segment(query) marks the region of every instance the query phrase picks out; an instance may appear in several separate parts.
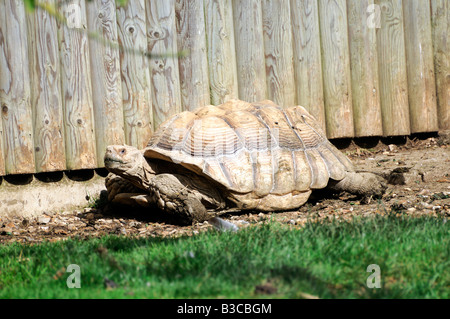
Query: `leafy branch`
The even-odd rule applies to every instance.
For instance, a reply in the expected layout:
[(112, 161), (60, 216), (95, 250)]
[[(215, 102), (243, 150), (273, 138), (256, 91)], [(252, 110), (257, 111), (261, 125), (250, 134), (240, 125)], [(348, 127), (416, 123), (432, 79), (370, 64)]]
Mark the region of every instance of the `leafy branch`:
[[(72, 28), (72, 30), (83, 33), (89, 38), (99, 42), (114, 49), (118, 49), (119, 51), (133, 54), (142, 55), (148, 58), (178, 58), (187, 56), (187, 51), (182, 51), (175, 53), (171, 53), (157, 54), (146, 51), (128, 47), (126, 47), (116, 42), (105, 39), (102, 35), (97, 32), (86, 30), (83, 28)], [(58, 8), (72, 1), (73, 0), (61, 0), (57, 1), (57, 6), (40, 0), (23, 0), (27, 11), (32, 12), (35, 10), (42, 10), (46, 12), (51, 16), (55, 18), (58, 23), (61, 23), (67, 26), (67, 20), (65, 16), (59, 13)], [(126, 6), (129, 0), (115, 0), (117, 7)], [(94, 0), (87, 0), (88, 2), (92, 2)]]

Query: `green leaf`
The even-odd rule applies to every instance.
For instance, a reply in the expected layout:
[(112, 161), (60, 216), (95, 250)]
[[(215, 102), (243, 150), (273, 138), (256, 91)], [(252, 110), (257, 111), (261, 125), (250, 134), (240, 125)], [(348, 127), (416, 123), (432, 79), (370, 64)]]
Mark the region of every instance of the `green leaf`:
[(119, 6), (126, 6), (128, 2), (128, 0), (116, 0), (116, 4)]
[(36, 7), (36, 3), (34, 2), (37, 0), (24, 0), (25, 7), (28, 12), (30, 12), (34, 11), (35, 7)]

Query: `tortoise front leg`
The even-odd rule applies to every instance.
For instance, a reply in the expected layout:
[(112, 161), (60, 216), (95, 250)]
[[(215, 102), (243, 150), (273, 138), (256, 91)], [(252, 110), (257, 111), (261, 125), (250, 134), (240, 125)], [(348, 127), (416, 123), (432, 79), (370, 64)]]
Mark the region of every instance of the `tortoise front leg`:
[(210, 217), (205, 206), (202, 202), (202, 194), (188, 185), (185, 177), (177, 174), (160, 174), (152, 178), (149, 184), (149, 195), (152, 202), (156, 203), (159, 208), (173, 216), (178, 220), (187, 223), (206, 221)]
[[(124, 193), (135, 194), (142, 194), (143, 190), (137, 187), (133, 184), (127, 180), (120, 176), (113, 173), (109, 173), (105, 179), (105, 184), (107, 191), (108, 197), (108, 201), (115, 202), (119, 202), (120, 195)], [(122, 197), (123, 199), (123, 194)]]

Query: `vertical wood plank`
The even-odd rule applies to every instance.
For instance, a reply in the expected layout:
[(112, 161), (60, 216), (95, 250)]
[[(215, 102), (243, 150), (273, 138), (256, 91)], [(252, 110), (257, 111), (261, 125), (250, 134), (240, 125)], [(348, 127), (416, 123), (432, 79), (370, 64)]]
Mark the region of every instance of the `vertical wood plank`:
[(341, 138), (354, 136), (351, 87), (350, 65), (347, 26), (347, 12), (345, 0), (320, 0), (319, 3), (321, 42), (323, 69), (324, 91), (324, 96), (327, 133), (329, 138)]
[[(153, 122), (149, 66), (149, 59), (142, 54), (136, 54), (132, 52), (123, 51), (119, 54), (121, 59), (122, 95), (124, 112), (125, 132), (125, 142), (140, 149), (146, 146), (152, 134)], [(145, 0), (129, 0), (126, 6), (117, 8), (118, 35), (118, 40), (121, 45), (127, 48), (131, 48), (146, 52), (147, 46), (145, 8)]]
[(275, 1), (269, 0), (262, 0), (262, 13), (265, 57), (267, 84), (267, 94), (269, 99), (281, 106), (286, 107), (295, 105), (296, 101), (296, 94), (294, 73), (293, 60), (292, 32), (289, 0), (279, 0)]
[(375, 4), (379, 5), (381, 12), (381, 19), (380, 27), (377, 31), (377, 46), (380, 93), (380, 103), (382, 110), (383, 136), (410, 135), (410, 127), (408, 103), (408, 95), (406, 65), (404, 35), (402, 7), (402, 0), (376, 0)]
[[(90, 52), (91, 70), (94, 112), (96, 138), (97, 158), (98, 167), (104, 167), (103, 158), (107, 146), (113, 144), (125, 144), (123, 109), (122, 101), (119, 52), (117, 47), (105, 44), (93, 38), (89, 44)], [(88, 26), (91, 32), (95, 32), (101, 37), (111, 43), (116, 44), (118, 39), (115, 0), (94, 0), (87, 5)]]
[(31, 173), (35, 172), (33, 148), (33, 137), (32, 118), (29, 75), (27, 35), (27, 30), (25, 10), (23, 1), (17, 0), (5, 0), (0, 2), (0, 94), (1, 116), (3, 135), (3, 149), (5, 157), (5, 170), (6, 174), (14, 174)]
[(183, 110), (191, 110), (201, 106), (209, 105), (211, 101), (210, 97), (207, 54), (205, 23), (205, 18), (203, 4), (203, 0), (176, 0), (177, 47), (179, 51), (186, 51), (187, 55), (179, 59), (180, 82), (181, 100)]
[(428, 0), (410, 0), (406, 2), (403, 0), (404, 23), (406, 44), (407, 74), (408, 83), (409, 105), (411, 133), (438, 131), (438, 126), (435, 78), (433, 60), (433, 45), (432, 41), (430, 4)]
[[(64, 170), (66, 167), (63, 125), (63, 116), (61, 90), (61, 79), (57, 29), (56, 20), (43, 10), (36, 10), (28, 15), (28, 43), (30, 63), (31, 99), (34, 128), (34, 148), (36, 168), (36, 172), (44, 172)], [(55, 0), (38, 0), (42, 3), (55, 5)]]
[(179, 71), (177, 58), (172, 56), (167, 56), (167, 54), (175, 54), (178, 52), (176, 35), (175, 10), (175, 0), (146, 0), (148, 51), (152, 54), (163, 56), (150, 60), (150, 71), (153, 111), (154, 126), (156, 128), (166, 119), (172, 115), (178, 113), (182, 110), (181, 105), (181, 101), (179, 75)]
[(431, 0), (432, 18), (432, 31), (434, 54), (434, 61), (436, 81), (438, 108), (439, 129), (450, 129), (450, 2), (447, 0)]
[(236, 67), (236, 60), (232, 4), (231, 0), (205, 0), (205, 11), (207, 42), (211, 99), (212, 105), (218, 105), (234, 98), (238, 98), (238, 85)]
[(239, 99), (250, 102), (263, 100), (267, 98), (266, 91), (266, 86), (264, 44), (262, 21), (261, 0), (235, 0), (233, 3), (233, 11), (235, 38), (235, 43), (238, 81)]
[(352, 88), (352, 95), (353, 115), (355, 130), (355, 136), (380, 136), (383, 134), (379, 89), (376, 34), (376, 25), (368, 25), (368, 8), (374, 4), (372, 0), (348, 0), (347, 4), (348, 8), (348, 13), (350, 56)]
[(317, 119), (324, 131), (326, 130), (325, 112), (323, 92), (323, 85), (320, 37), (319, 21), (318, 4), (317, 0), (291, 0), (291, 7), (293, 38), (293, 44), (294, 66), (296, 86), (297, 103), (303, 106)]
[(80, 31), (87, 28), (85, 0), (72, 0), (65, 3), (58, 8), (60, 14), (64, 15), (67, 20), (67, 25), (58, 22), (59, 45), (61, 64), (61, 71), (63, 100), (64, 120), (64, 131), (66, 151), (66, 167), (70, 170), (78, 169), (95, 168), (97, 163), (95, 136), (93, 122), (93, 109), (88, 40), (87, 35)]
[[(4, 135), (2, 126), (2, 122), (0, 119), (0, 176), (4, 176), (6, 174), (5, 169), (4, 151), (3, 148), (3, 141)], [(0, 77), (2, 76), (2, 72), (0, 68)], [(1, 113), (1, 109), (0, 107), (0, 111)]]

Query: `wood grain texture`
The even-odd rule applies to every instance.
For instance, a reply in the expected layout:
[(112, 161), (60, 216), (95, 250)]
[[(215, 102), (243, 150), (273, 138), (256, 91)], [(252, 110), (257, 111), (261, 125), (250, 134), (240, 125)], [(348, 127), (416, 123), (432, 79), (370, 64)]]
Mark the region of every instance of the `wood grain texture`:
[(233, 3), (233, 12), (235, 39), (239, 97), (240, 99), (249, 102), (260, 101), (267, 98), (266, 89), (266, 80), (263, 31), (262, 22), (261, 0), (235, 0)]
[(379, 5), (381, 9), (381, 28), (377, 29), (377, 43), (378, 63), (380, 91), (380, 103), (382, 110), (383, 136), (410, 135), (410, 127), (408, 101), (408, 94), (406, 64), (403, 21), (402, 4), (402, 0), (376, 0), (375, 4)]
[[(177, 58), (173, 57), (162, 56), (150, 60), (150, 72), (154, 126), (156, 128), (166, 119), (172, 115), (182, 111), (181, 100), (179, 74), (179, 70)], [(178, 52), (177, 44), (175, 16), (175, 0), (146, 0), (148, 51), (152, 54), (160, 55), (175, 54)]]
[(450, 2), (447, 0), (431, 0), (432, 18), (432, 31), (434, 54), (434, 62), (437, 94), (439, 129), (443, 130), (450, 129)]
[[(126, 51), (121, 51), (120, 55), (123, 109), (124, 109), (125, 140), (126, 144), (134, 146), (140, 149), (145, 147), (152, 134), (153, 120), (149, 66), (149, 61), (147, 57), (142, 54), (137, 54)], [(143, 52), (147, 50), (147, 32), (145, 16), (145, 0), (130, 0), (125, 7), (117, 7), (118, 41), (122, 46), (139, 50)]]
[(80, 169), (93, 168), (97, 167), (96, 145), (93, 121), (93, 108), (89, 53), (89, 45), (87, 35), (74, 29), (87, 29), (86, 12), (85, 4), (84, 0), (73, 0), (59, 7), (59, 12), (67, 18), (69, 24), (65, 25), (58, 22), (59, 45), (61, 66), (62, 89), (64, 117), (64, 129), (66, 153), (66, 165), (67, 169)]
[(33, 136), (29, 73), (28, 61), (27, 28), (23, 1), (15, 0), (5, 0), (0, 2), (0, 107), (3, 134), (3, 148), (6, 174), (12, 174), (33, 173), (35, 170), (33, 148)]
[[(97, 161), (99, 168), (104, 166), (103, 160), (105, 150), (108, 145), (125, 144), (123, 111), (122, 100), (122, 91), (120, 69), (120, 61), (118, 48), (110, 45), (106, 45), (97, 40), (93, 39), (89, 41), (90, 54), (92, 85), (96, 140), (97, 154)], [(88, 27), (91, 32), (95, 32), (104, 39), (113, 44), (117, 44), (118, 38), (117, 32), (116, 9), (114, 0), (93, 0), (87, 6)]]
[(347, 0), (349, 42), (352, 86), (352, 95), (353, 115), (355, 130), (355, 136), (381, 136), (383, 133), (379, 90), (377, 47), (376, 38), (376, 27), (369, 27), (367, 9), (374, 4), (372, 0)]
[[(0, 121), (0, 176), (2, 176), (6, 174), (5, 169), (4, 150), (3, 149), (3, 134), (2, 121)], [(2, 74), (0, 69), (0, 76)]]
[(179, 58), (180, 84), (181, 100), (183, 110), (191, 110), (204, 105), (209, 105), (211, 101), (210, 97), (207, 53), (206, 42), (205, 19), (203, 4), (203, 0), (176, 0), (175, 8), (177, 31), (177, 46), (179, 51), (184, 51), (188, 52), (186, 56)]
[(319, 21), (318, 4), (317, 0), (291, 0), (292, 29), (293, 31), (293, 48), (294, 62), (295, 80), (297, 96), (297, 103), (307, 109), (317, 120), (324, 131), (326, 130), (325, 111), (324, 103), (321, 52)]
[(433, 45), (432, 41), (430, 5), (428, 0), (410, 0), (403, 3), (404, 21), (405, 31), (408, 87), (409, 101), (410, 123), (412, 133), (438, 131), (438, 125), (435, 77), (433, 59)]
[(327, 133), (329, 138), (354, 137), (351, 86), (350, 65), (347, 26), (347, 15), (346, 2), (343, 0), (320, 0), (319, 4), (322, 58), (323, 72), (325, 109)]
[(283, 107), (287, 107), (295, 105), (296, 101), (296, 95), (294, 71), (293, 58), (292, 33), (289, 0), (280, 0), (276, 1), (266, 0), (262, 0), (262, 12), (265, 59), (266, 64), (267, 90), (268, 98)]
[[(30, 64), (31, 94), (31, 104), (33, 116), (34, 138), (34, 151), (36, 167), (36, 172), (44, 172), (64, 170), (66, 167), (63, 124), (63, 115), (61, 89), (61, 79), (57, 29), (56, 20), (43, 10), (36, 10), (27, 16), (28, 28), (28, 43)], [(40, 3), (55, 5), (55, 0), (40, 0)]]
[(216, 105), (221, 104), (233, 98), (238, 98), (238, 84), (236, 68), (236, 60), (232, 4), (232, 0), (205, 0), (205, 16), (209, 71), (209, 77), (211, 97), (211, 104)]

